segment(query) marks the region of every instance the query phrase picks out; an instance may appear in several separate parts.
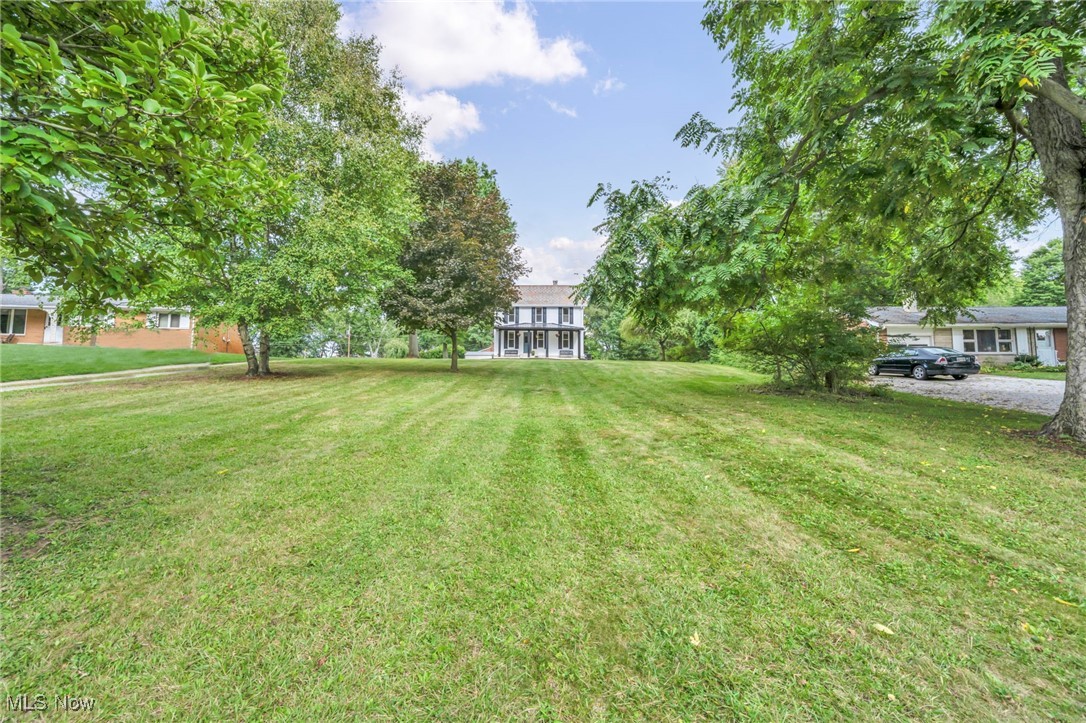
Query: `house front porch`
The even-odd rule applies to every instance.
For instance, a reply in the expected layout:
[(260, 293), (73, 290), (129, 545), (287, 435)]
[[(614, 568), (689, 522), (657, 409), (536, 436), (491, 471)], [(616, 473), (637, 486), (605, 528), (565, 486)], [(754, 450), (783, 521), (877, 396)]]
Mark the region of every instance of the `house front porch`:
[(495, 328), (494, 358), (534, 358), (579, 359), (583, 358), (583, 327), (566, 324), (537, 324), (503, 324)]

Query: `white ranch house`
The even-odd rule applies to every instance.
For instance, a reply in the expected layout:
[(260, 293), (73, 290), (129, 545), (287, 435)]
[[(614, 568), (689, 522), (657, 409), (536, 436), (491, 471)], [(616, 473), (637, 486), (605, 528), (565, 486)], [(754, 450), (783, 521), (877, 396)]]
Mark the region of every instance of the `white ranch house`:
[(878, 328), (883, 341), (910, 346), (938, 346), (975, 354), (981, 363), (998, 364), (1011, 363), (1016, 355), (1030, 355), (1038, 357), (1042, 363), (1052, 366), (1066, 362), (1067, 346), (1067, 307), (971, 307), (950, 323), (934, 327), (925, 321), (925, 312), (914, 308), (884, 306), (870, 309), (868, 313), (870, 323)]
[(510, 309), (498, 314), (494, 328), (492, 354), (494, 358), (534, 358), (579, 359), (584, 358), (584, 305), (574, 300), (574, 286), (560, 284), (556, 281), (549, 285), (518, 285), (519, 299)]

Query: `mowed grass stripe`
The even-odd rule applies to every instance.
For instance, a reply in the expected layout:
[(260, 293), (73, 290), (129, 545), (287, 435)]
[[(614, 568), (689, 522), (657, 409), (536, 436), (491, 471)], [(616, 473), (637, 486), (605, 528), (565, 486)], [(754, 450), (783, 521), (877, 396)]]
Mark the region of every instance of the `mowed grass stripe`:
[(284, 377), (249, 383), (222, 369), (205, 378), (19, 393), (4, 401), (5, 546), (4, 629), (25, 631), (5, 651), (2, 672), (13, 687), (102, 691), (102, 717), (267, 717), (316, 719), (347, 711), (373, 717), (571, 719), (614, 717), (681, 719), (1081, 717), (1086, 709), (1083, 613), (1052, 598), (1083, 602), (1084, 458), (1004, 431), (1034, 427), (1038, 418), (905, 397), (845, 401), (752, 394), (756, 376), (714, 367), (674, 364), (470, 362), (454, 377), (438, 362), (313, 362), (283, 364)]

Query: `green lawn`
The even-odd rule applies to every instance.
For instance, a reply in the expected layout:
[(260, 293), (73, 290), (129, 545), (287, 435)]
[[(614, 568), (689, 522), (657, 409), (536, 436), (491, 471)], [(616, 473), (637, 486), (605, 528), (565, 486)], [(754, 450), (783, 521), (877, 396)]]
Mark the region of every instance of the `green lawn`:
[(206, 362), (221, 363), (244, 360), (243, 355), (229, 354), (216, 354), (193, 350), (147, 350), (100, 347), (62, 346), (23, 344), (8, 344), (0, 346), (0, 381), (11, 381), (69, 375), (108, 372), (165, 365)]
[(96, 697), (99, 718), (322, 720), (350, 715), (407, 719), (830, 719), (1086, 719), (1086, 456), (1015, 432), (1038, 428), (1041, 417), (910, 396), (834, 400), (754, 393), (749, 374), (710, 365), (601, 362), (469, 361), (453, 376), (444, 361), (312, 361), (278, 365), (286, 375), (246, 381), (235, 367), (191, 375), (3, 394), (3, 674), (8, 691)]
[(991, 369), (985, 369), (982, 373), (1003, 376), (1038, 379), (1046, 379), (1066, 381), (1066, 372), (1045, 370), (1044, 369), (1028, 370), (1015, 370), (999, 368), (993, 368)]

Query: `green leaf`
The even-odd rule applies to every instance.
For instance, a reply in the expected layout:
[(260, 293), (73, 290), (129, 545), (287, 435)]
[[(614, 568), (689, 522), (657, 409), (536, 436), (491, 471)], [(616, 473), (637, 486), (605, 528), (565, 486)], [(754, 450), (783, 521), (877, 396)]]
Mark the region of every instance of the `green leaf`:
[(31, 201), (46, 211), (49, 215), (53, 215), (57, 212), (55, 206), (47, 199), (39, 195), (31, 193), (28, 198)]

